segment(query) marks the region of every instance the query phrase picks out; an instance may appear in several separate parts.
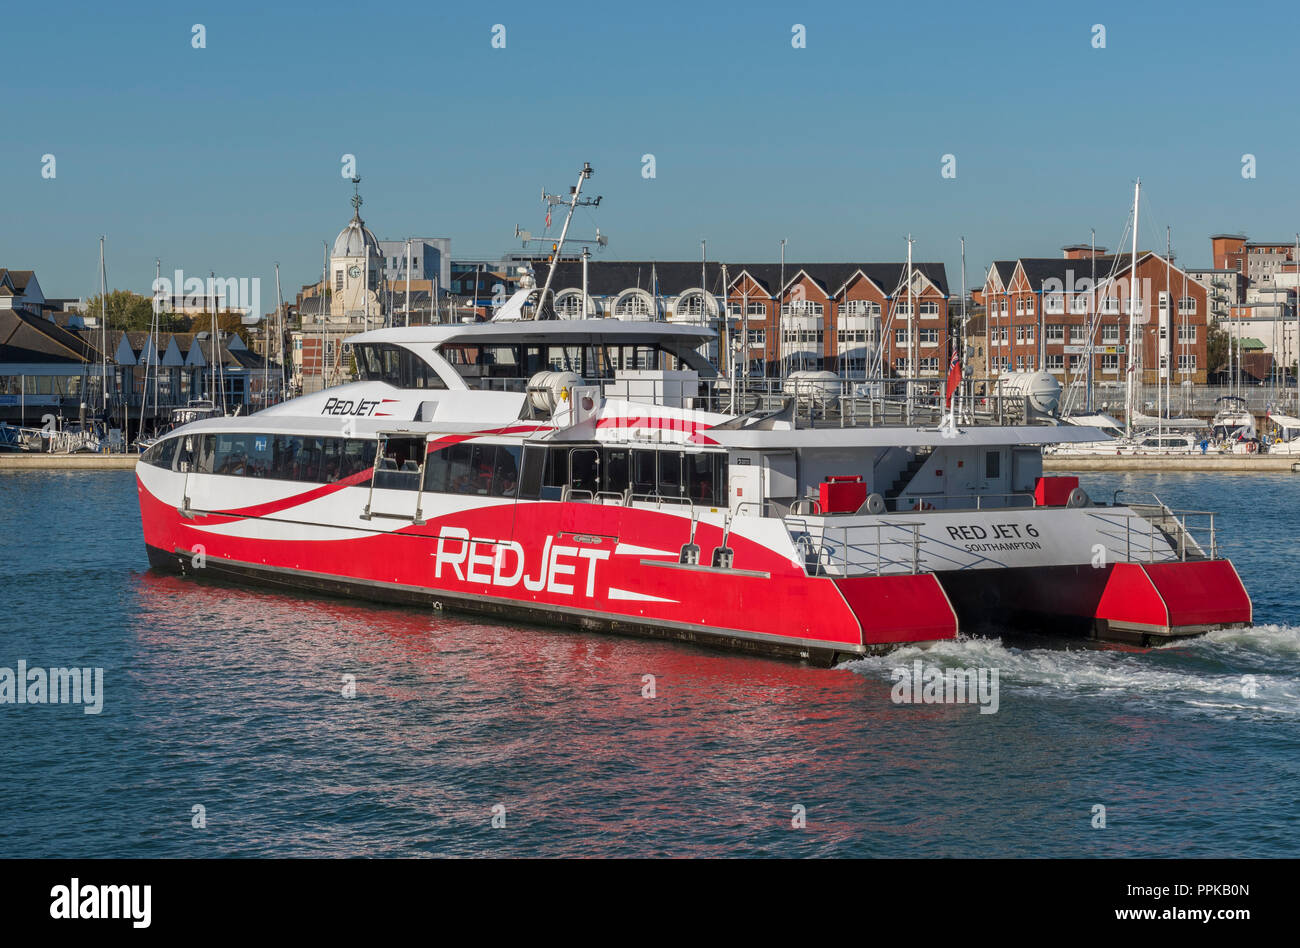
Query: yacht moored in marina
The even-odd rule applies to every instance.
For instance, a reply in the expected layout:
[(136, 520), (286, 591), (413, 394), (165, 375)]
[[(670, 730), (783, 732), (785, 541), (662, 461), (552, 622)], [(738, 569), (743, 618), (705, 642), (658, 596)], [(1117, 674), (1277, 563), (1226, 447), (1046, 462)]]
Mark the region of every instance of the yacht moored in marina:
[(1211, 422), (1211, 429), (1214, 436), (1221, 440), (1253, 440), (1257, 433), (1255, 418), (1249, 410), (1246, 400), (1240, 396), (1228, 395), (1215, 399), (1216, 413)]

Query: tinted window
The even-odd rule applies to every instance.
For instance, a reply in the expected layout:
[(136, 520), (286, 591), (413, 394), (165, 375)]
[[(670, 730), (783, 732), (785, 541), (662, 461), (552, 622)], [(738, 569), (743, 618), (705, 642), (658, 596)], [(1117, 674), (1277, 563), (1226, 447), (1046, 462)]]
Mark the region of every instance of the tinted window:
[(572, 490), (587, 492), (594, 495), (599, 489), (599, 453), (596, 449), (582, 448), (573, 450), (570, 455), (570, 485)]
[(985, 478), (996, 478), (1000, 477), (1000, 452), (996, 451), (987, 451), (985, 455), (986, 467)]
[(634, 494), (650, 495), (656, 493), (656, 480), (657, 452), (649, 450), (633, 450), (631, 454), (631, 483)]
[(465, 442), (454, 446), (447, 450), (447, 485), (445, 489), (451, 493), (473, 493), (471, 459), (471, 446)]
[(496, 454), (491, 492), (494, 496), (509, 497), (514, 497), (518, 491), (521, 448), (515, 445), (498, 445)]
[(535, 499), (540, 496), (547, 452), (544, 447), (529, 445), (524, 448), (523, 465), (520, 487), (519, 496), (528, 499)]
[(569, 458), (570, 448), (552, 448), (549, 452), (548, 462), (544, 477), (544, 486), (559, 488), (564, 486), (568, 483), (569, 471)]
[(445, 384), (433, 369), (415, 354), (406, 348), (384, 343), (357, 344), (354, 348), (358, 372), (363, 380), (382, 381), (401, 389), (445, 389)]
[(669, 451), (659, 452), (658, 493), (667, 497), (676, 497), (682, 495), (681, 460), (677, 452)]
[(629, 451), (622, 449), (610, 449), (605, 452), (601, 487), (602, 491), (622, 494), (630, 484), (630, 470)]
[(181, 439), (173, 437), (158, 442), (153, 445), (143, 454), (142, 459), (147, 464), (167, 469), (171, 469)]
[(180, 445), (178, 449), (175, 467), (177, 471), (185, 472), (195, 468), (194, 457), (200, 440), (198, 436), (191, 435), (180, 438)]
[(210, 474), (215, 472), (215, 456), (217, 440), (216, 436), (209, 434), (200, 437), (197, 447), (197, 453), (193, 463), (193, 469), (197, 472)]
[(685, 454), (681, 460), (686, 479), (687, 495), (695, 504), (713, 505), (715, 478), (713, 454)]
[(373, 467), (377, 445), (376, 441), (356, 439), (349, 439), (345, 442), (341, 463), (340, 478), (350, 477)]

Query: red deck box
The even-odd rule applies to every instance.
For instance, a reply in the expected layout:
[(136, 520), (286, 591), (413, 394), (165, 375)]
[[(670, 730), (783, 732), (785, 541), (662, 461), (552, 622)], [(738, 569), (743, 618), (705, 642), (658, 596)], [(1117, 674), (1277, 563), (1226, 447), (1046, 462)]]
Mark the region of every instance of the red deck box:
[(860, 475), (828, 475), (819, 487), (821, 513), (855, 512), (865, 503), (867, 496), (867, 486)]
[(1043, 476), (1038, 478), (1035, 484), (1034, 498), (1036, 506), (1065, 506), (1071, 492), (1079, 486), (1079, 478), (1075, 476)]

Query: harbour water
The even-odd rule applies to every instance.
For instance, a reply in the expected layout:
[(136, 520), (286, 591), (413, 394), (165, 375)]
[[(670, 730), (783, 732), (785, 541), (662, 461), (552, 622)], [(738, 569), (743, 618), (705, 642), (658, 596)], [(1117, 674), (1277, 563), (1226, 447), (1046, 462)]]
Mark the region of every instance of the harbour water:
[[(31, 472), (0, 475), (1, 666), (103, 668), (103, 712), (72, 705), (0, 705), (0, 856), (689, 856), (1294, 856), (1300, 853), (1294, 802), (1300, 795), (1300, 612), (1296, 592), (1300, 477), (1288, 474), (1094, 474), (1083, 479), (1091, 494), (1153, 490), (1172, 507), (1219, 510), (1221, 541), (1254, 598), (1257, 627), (1145, 651), (1023, 640), (971, 640), (824, 669), (658, 642), (471, 620), (453, 615), (202, 583), (148, 571), (131, 472)], [(918, 659), (947, 668), (997, 668), (1001, 695), (994, 715), (969, 704), (895, 704), (891, 671)]]

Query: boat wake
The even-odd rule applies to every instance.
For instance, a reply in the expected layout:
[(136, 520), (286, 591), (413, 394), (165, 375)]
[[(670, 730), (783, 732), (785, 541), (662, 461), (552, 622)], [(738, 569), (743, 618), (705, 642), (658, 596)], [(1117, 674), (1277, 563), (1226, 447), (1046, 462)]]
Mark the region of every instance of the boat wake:
[(998, 669), (1003, 710), (1018, 696), (1049, 700), (1087, 700), (1102, 699), (1122, 707), (1208, 713), (1219, 717), (1268, 718), (1300, 718), (1300, 627), (1267, 625), (1216, 631), (1205, 636), (1143, 651), (1104, 647), (1021, 647), (996, 638), (965, 638), (924, 647), (903, 647), (883, 656), (872, 656), (839, 665), (839, 669), (891, 681), (894, 668), (911, 668), (915, 661), (944, 670), (962, 668)]

